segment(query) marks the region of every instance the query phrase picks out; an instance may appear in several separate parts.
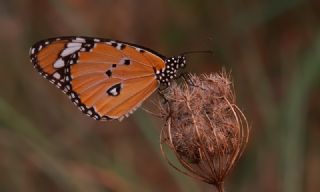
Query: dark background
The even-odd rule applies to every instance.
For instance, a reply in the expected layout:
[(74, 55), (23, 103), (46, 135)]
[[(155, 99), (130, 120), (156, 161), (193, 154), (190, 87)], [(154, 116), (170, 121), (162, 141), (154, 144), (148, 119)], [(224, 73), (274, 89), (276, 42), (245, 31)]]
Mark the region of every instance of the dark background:
[(320, 0), (242, 0), (238, 1), (196, 0), (91, 0), (0, 0), (0, 177), (0, 191), (134, 191), (138, 192), (161, 191), (214, 191), (211, 186), (188, 178), (178, 173), (169, 167), (161, 156), (159, 148), (159, 133), (164, 123), (141, 109), (120, 123), (116, 121), (108, 122), (97, 122), (82, 114), (60, 91), (45, 80), (33, 69), (28, 56), (29, 47), (36, 41), (54, 36), (77, 35), (111, 38), (143, 45), (168, 56), (191, 50), (212, 50), (214, 55), (194, 55), (189, 57), (187, 70), (196, 73), (208, 73), (219, 72), (223, 67), (232, 72), (238, 104), (247, 116), (251, 127), (251, 137), (244, 155), (226, 182), (226, 190), (232, 192), (301, 192), (320, 192), (320, 91), (319, 87), (320, 83)]

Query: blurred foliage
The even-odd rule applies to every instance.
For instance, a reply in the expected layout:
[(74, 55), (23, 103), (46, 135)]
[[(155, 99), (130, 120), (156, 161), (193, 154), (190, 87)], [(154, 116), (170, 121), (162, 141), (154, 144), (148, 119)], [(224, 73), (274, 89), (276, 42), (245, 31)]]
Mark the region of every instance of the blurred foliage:
[[(213, 191), (212, 187), (181, 175), (169, 167), (160, 155), (159, 146), (159, 132), (164, 124), (155, 117), (140, 110), (122, 122), (97, 122), (80, 113), (64, 95), (36, 73), (29, 61), (28, 54), (29, 48), (35, 41), (54, 36), (81, 35), (112, 38), (144, 45), (169, 56), (190, 50), (213, 50), (214, 55), (195, 55), (188, 58), (188, 71), (199, 73), (218, 72), (223, 66), (232, 71), (239, 104), (247, 116), (252, 128), (249, 145), (242, 159), (227, 182), (227, 191), (315, 192), (320, 191), (319, 177), (320, 173), (320, 91), (319, 87), (320, 73), (320, 2), (316, 0), (264, 0), (221, 1), (207, 0), (136, 0), (95, 0), (91, 1), (79, 0), (0, 0), (0, 145), (0, 191), (173, 191)], [(149, 108), (155, 107), (149, 101)]]

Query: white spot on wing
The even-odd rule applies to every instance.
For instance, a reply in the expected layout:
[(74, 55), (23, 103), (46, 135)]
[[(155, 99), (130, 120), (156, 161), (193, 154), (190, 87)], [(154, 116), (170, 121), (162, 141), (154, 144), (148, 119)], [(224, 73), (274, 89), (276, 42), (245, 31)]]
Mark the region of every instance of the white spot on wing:
[(70, 94), (72, 98), (75, 98), (76, 96), (73, 92)]
[(106, 42), (106, 44), (111, 45), (114, 43), (118, 43), (116, 42), (111, 40), (111, 41)]
[(63, 52), (61, 54), (62, 58), (63, 57), (67, 56), (77, 51), (82, 47), (80, 46), (78, 47), (69, 47), (63, 50)]
[(121, 50), (121, 46), (124, 45), (122, 43), (118, 43), (116, 47), (116, 49)]
[(60, 73), (57, 72), (56, 71), (53, 75), (54, 78), (58, 79), (62, 78), (61, 77)]
[(119, 94), (118, 93), (116, 89), (116, 87), (111, 90), (110, 91), (111, 94), (115, 96)]
[(53, 65), (54, 68), (61, 68), (65, 66), (65, 63), (62, 58), (59, 58)]
[(68, 42), (67, 47), (81, 47), (82, 43), (76, 42), (71, 42), (73, 43), (69, 43)]
[(87, 41), (83, 38), (78, 37), (74, 40), (72, 41), (74, 42), (78, 42), (85, 43)]

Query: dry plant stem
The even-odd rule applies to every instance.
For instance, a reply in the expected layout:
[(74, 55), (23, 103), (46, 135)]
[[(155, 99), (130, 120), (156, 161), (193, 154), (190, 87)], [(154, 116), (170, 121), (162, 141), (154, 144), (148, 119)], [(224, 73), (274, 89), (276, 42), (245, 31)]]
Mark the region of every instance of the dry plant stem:
[(152, 112), (152, 111), (147, 109), (143, 107), (140, 107), (142, 110), (158, 118), (160, 118), (162, 117), (158, 114), (154, 112)]
[[(190, 76), (192, 85), (186, 83), (181, 85), (173, 84), (163, 95), (167, 103), (160, 105), (161, 116), (166, 120), (166, 126), (162, 129), (160, 137), (161, 140), (160, 145), (161, 151), (164, 157), (173, 168), (184, 174), (207, 183), (214, 185), (219, 192), (223, 192), (224, 181), (243, 153), (248, 140), (249, 133), (249, 129), (246, 118), (239, 108), (235, 105), (235, 97), (231, 82), (225, 73), (222, 74), (194, 76)], [(162, 148), (165, 143), (175, 154), (179, 163), (183, 166), (185, 170), (181, 170), (170, 161)]]
[(218, 183), (216, 186), (216, 187), (218, 191), (219, 192), (224, 192), (224, 190), (223, 183)]

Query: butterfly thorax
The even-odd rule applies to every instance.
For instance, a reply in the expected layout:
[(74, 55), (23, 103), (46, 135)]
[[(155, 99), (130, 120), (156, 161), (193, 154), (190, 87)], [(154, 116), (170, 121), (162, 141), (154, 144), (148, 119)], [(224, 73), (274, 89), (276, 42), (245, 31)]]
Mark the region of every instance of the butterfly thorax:
[(185, 56), (174, 56), (165, 59), (165, 68), (164, 68), (161, 70), (157, 70), (156, 73), (156, 77), (159, 83), (164, 85), (169, 86), (172, 79), (176, 78), (179, 71), (179, 69), (184, 68), (186, 64), (186, 61)]

